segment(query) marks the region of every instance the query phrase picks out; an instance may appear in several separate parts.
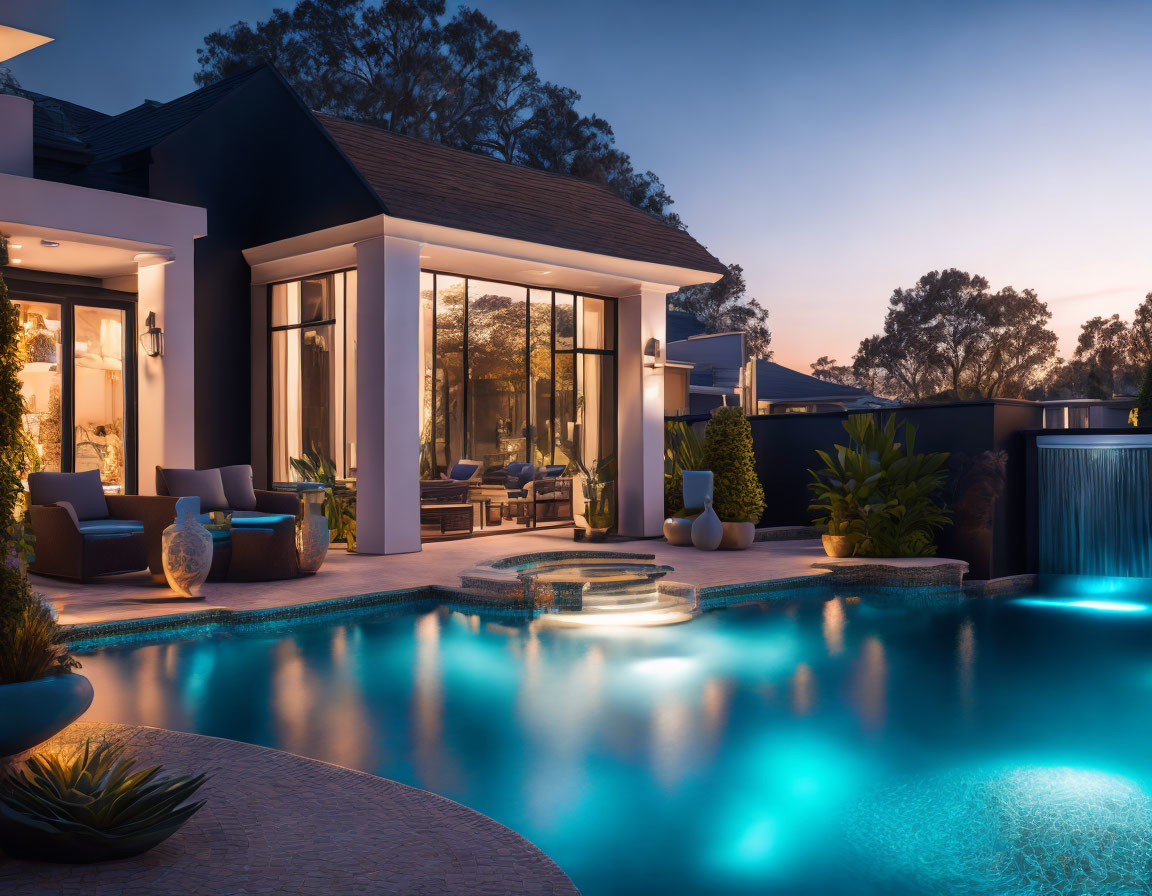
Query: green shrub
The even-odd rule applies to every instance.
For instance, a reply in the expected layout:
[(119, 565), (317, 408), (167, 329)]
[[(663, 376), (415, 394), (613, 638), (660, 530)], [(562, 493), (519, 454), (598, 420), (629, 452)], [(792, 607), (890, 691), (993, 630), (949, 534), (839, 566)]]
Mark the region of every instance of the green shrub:
[(723, 522), (758, 522), (765, 508), (763, 489), (755, 470), (751, 428), (741, 408), (735, 407), (722, 407), (714, 410), (711, 418), (705, 427), (703, 468), (713, 472), (713, 508)]
[(1134, 426), (1149, 425), (1149, 418), (1152, 418), (1152, 358), (1144, 366), (1143, 372), (1135, 406), (1129, 414), (1129, 423)]
[[(19, 349), (19, 317), (15, 304), (10, 300), (4, 279), (0, 273), (0, 644), (9, 643), (14, 629), (23, 623), (26, 613), (38, 602), (29, 585), (21, 562), (26, 558), (26, 546), (22, 527), (16, 519), (17, 508), (21, 506), (23, 493), (21, 473), (25, 465), (26, 438), (23, 429), (24, 405), (19, 377), (22, 365)], [(0, 236), (0, 258), (5, 257), (6, 243)]]
[(160, 778), (161, 766), (135, 771), (136, 760), (125, 756), (126, 746), (121, 742), (85, 743), (69, 755), (38, 754), (19, 764), (0, 793), (0, 829), (7, 852), (15, 857), (73, 863), (99, 861), (134, 856), (168, 838), (205, 804), (201, 802), (187, 803), (205, 781), (205, 775)]
[(904, 423), (902, 439), (895, 416), (890, 416), (882, 428), (876, 425), (871, 415), (855, 415), (842, 424), (851, 439), (848, 445), (835, 445), (835, 454), (817, 451), (824, 468), (809, 471), (814, 480), (808, 485), (814, 500), (810, 506), (815, 524), (828, 534), (856, 536), (855, 555), (877, 557), (930, 556), (935, 554), (934, 536), (951, 518), (941, 499), (948, 453), (916, 453), (915, 448), (916, 427)]

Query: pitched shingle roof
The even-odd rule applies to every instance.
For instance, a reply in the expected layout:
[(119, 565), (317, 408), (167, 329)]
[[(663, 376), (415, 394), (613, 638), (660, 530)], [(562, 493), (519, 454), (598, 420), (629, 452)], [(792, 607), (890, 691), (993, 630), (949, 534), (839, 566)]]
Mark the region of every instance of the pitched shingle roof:
[(84, 133), (96, 161), (122, 157), (149, 148), (190, 122), (200, 114), (240, 87), (263, 68), (257, 67), (227, 78), (166, 103), (147, 101), (129, 110), (88, 127)]
[(604, 186), (571, 177), (527, 168), (419, 139), (402, 136), (371, 125), (348, 122), (331, 115), (316, 113), (317, 119), (382, 200), (389, 216), (581, 251), (714, 273), (724, 273), (724, 266), (688, 234), (628, 204)]

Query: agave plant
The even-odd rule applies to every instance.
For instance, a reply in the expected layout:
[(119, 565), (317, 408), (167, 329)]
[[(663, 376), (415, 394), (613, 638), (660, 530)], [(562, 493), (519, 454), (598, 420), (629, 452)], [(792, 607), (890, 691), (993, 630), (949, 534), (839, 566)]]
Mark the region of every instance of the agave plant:
[(126, 744), (109, 740), (94, 745), (89, 738), (68, 755), (38, 754), (19, 764), (0, 790), (0, 840), (9, 856), (62, 863), (83, 863), (131, 857), (155, 846), (173, 834), (204, 805), (204, 801), (187, 803), (205, 781), (205, 775), (160, 777), (161, 766), (135, 771), (136, 759), (125, 756)]
[(0, 685), (32, 681), (55, 675), (65, 674), (80, 666), (79, 662), (69, 654), (67, 645), (63, 643), (61, 631), (49, 608), (38, 595), (31, 594), (25, 605), (7, 627), (0, 629)]
[(324, 486), (325, 496), (322, 509), (327, 519), (332, 542), (345, 542), (349, 552), (354, 551), (356, 540), (356, 499), (354, 494), (339, 482), (334, 461), (313, 448), (304, 452), (302, 458), (290, 458), (290, 466), (302, 482), (315, 482)]

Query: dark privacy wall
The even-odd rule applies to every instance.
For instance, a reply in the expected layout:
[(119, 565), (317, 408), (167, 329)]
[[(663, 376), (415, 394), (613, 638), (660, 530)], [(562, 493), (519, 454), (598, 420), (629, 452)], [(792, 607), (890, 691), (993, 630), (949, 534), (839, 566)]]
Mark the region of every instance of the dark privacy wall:
[[(893, 413), (917, 427), (917, 451), (950, 451), (948, 491), (953, 501), (970, 483), (969, 470), (974, 459), (985, 451), (1002, 450), (1008, 453), (1005, 490), (996, 504), (990, 529), (962, 522), (947, 529), (939, 540), (939, 555), (964, 559), (971, 565), (970, 578), (981, 579), (1028, 572), (1024, 432), (1042, 427), (1042, 411), (1038, 405), (1013, 401), (984, 401), (902, 408), (893, 411), (871, 412), (881, 416)], [(819, 464), (816, 449), (832, 450), (832, 446), (848, 439), (841, 425), (849, 414), (836, 413), (762, 415), (750, 417), (757, 468), (765, 493), (767, 507), (760, 525), (779, 526), (809, 523), (808, 470)]]

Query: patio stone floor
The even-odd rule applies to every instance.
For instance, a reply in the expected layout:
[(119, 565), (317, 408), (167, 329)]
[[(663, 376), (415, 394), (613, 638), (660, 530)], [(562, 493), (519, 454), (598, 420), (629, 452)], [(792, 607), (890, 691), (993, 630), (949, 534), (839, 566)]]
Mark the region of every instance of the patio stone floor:
[(675, 570), (668, 579), (696, 587), (718, 587), (804, 577), (828, 577), (828, 570), (813, 569), (813, 563), (826, 558), (817, 540), (761, 541), (745, 551), (704, 552), (666, 544), (662, 539), (615, 541), (601, 546), (574, 542), (569, 528), (424, 544), (422, 552), (387, 556), (350, 555), (338, 546), (331, 550), (322, 569), (316, 575), (293, 580), (262, 583), (206, 583), (202, 589), (203, 599), (189, 600), (180, 597), (165, 586), (155, 586), (147, 572), (104, 578), (84, 585), (32, 575), (31, 584), (56, 606), (62, 624), (88, 624), (139, 619), (216, 609), (253, 610), (296, 605), (329, 599), (432, 586), (459, 588), (460, 574), (485, 561), (515, 554), (590, 548), (651, 553)]
[(142, 766), (161, 764), (170, 772), (211, 774), (197, 796), (208, 803), (165, 843), (135, 858), (90, 865), (60, 865), (9, 860), (0, 853), (0, 892), (8, 896), (140, 896), (216, 894), (436, 894), (537, 894), (541, 896), (578, 896), (578, 891), (554, 862), (521, 836), (485, 816), (445, 798), (397, 782), (278, 751), (227, 740), (150, 728), (83, 722), (70, 727), (40, 749), (72, 745), (87, 737), (118, 736), (128, 739)]

